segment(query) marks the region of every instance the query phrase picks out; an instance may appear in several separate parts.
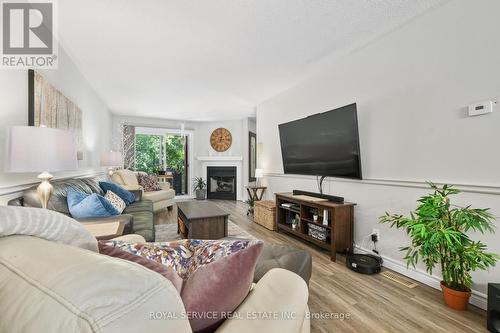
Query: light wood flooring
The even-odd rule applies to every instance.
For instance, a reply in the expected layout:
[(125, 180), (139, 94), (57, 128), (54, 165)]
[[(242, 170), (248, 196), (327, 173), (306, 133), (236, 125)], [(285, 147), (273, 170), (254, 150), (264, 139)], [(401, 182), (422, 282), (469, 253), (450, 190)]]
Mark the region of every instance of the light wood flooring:
[[(309, 251), (313, 258), (313, 269), (310, 285), (309, 307), (314, 316), (327, 313), (348, 314), (348, 319), (311, 319), (311, 332), (399, 332), (482, 332), (486, 333), (486, 312), (473, 306), (464, 312), (451, 310), (443, 305), (441, 292), (419, 283), (416, 288), (411, 289), (379, 275), (368, 276), (355, 273), (346, 268), (344, 256), (338, 254), (336, 263), (330, 261), (328, 253), (318, 248), (307, 245), (289, 235), (270, 231), (254, 223), (252, 218), (246, 216), (246, 205), (242, 202), (232, 201), (212, 200), (221, 208), (230, 213), (230, 220), (254, 236), (268, 243), (285, 244)], [(155, 223), (175, 223), (177, 213), (175, 208), (172, 212), (165, 212), (156, 216)]]

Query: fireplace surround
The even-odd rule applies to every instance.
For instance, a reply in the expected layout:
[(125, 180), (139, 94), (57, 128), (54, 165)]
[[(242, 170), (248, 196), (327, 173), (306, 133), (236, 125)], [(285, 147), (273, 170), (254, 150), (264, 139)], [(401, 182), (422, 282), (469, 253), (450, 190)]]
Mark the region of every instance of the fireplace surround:
[(207, 198), (213, 199), (236, 200), (237, 196), (237, 168), (233, 166), (207, 166)]

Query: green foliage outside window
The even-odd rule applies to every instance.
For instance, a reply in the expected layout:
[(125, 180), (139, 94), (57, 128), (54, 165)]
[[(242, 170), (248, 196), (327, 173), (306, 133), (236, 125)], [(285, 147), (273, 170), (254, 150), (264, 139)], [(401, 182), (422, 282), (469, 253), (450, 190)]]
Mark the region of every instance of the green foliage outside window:
[[(180, 136), (172, 135), (160, 136), (156, 135), (136, 134), (136, 170), (145, 172), (149, 174), (153, 174), (158, 172), (158, 170), (163, 170), (168, 169), (173, 170), (180, 174), (184, 174), (184, 147), (182, 138)], [(164, 145), (164, 158), (163, 160), (161, 146)]]
[(172, 169), (176, 171), (180, 174), (184, 173), (184, 147), (182, 137), (178, 136), (171, 135), (167, 135), (165, 138), (165, 148), (166, 168)]
[(161, 136), (138, 134), (136, 136), (136, 170), (145, 172), (149, 174), (156, 173), (161, 159)]

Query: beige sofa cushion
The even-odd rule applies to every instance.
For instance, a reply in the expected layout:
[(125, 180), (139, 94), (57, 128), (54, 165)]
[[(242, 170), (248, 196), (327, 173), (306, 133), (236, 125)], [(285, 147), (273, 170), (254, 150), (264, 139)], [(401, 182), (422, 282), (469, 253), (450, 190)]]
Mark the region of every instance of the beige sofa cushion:
[(139, 186), (138, 180), (136, 175), (133, 171), (127, 170), (116, 170), (111, 177), (111, 180), (116, 183), (122, 185), (135, 186)]
[(172, 199), (175, 197), (175, 191), (173, 190), (159, 190), (161, 191), (144, 192), (143, 194), (143, 198), (155, 202)]
[(98, 252), (97, 242), (95, 238), (83, 225), (72, 218), (58, 212), (46, 209), (26, 207), (6, 206), (0, 206), (0, 237), (15, 235), (22, 235), (33, 236), (46, 239), (53, 242), (62, 243)]
[[(310, 329), (310, 324), (308, 314), (309, 311), (307, 303), (308, 299), (308, 289), (304, 280), (294, 273), (280, 268), (274, 268), (267, 273), (255, 286), (251, 291), (245, 300), (235, 311), (236, 320), (227, 320), (218, 328), (217, 333), (230, 333), (234, 332), (243, 333), (253, 333), (257, 332), (276, 333), (295, 332), (308, 333)], [(276, 314), (278, 318), (266, 317), (270, 314)], [(261, 316), (266, 319), (260, 320), (255, 320)]]
[(26, 333), (57, 332), (109, 333), (114, 332), (192, 332), (189, 323), (186, 319), (170, 320), (151, 320), (151, 313), (169, 313), (179, 318), (183, 317), (184, 308), (179, 295), (170, 281), (158, 274), (134, 263), (101, 255), (87, 250), (55, 243), (29, 236), (10, 236), (0, 238), (0, 332), (22, 332)]

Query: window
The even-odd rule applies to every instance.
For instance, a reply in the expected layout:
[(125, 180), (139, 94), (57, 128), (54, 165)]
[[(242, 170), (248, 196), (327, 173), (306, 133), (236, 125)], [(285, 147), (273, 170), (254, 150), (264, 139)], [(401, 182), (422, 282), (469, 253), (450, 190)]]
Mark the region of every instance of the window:
[(145, 172), (149, 174), (160, 174), (171, 173), (173, 177), (171, 184), (175, 190), (177, 195), (183, 195), (188, 194), (189, 190), (188, 165), (187, 159), (188, 153), (188, 141), (187, 136), (181, 136), (177, 134), (167, 134), (162, 135), (150, 134), (136, 134), (136, 151), (135, 155), (136, 159), (136, 170)]

